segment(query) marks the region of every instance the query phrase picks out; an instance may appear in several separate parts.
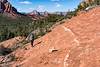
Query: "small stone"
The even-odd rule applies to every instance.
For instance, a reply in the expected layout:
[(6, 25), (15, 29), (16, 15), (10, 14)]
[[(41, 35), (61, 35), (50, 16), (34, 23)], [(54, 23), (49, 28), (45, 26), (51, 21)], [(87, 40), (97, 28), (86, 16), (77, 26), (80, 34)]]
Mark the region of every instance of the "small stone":
[(59, 51), (53, 47), (49, 49), (49, 53), (53, 53), (51, 52)]

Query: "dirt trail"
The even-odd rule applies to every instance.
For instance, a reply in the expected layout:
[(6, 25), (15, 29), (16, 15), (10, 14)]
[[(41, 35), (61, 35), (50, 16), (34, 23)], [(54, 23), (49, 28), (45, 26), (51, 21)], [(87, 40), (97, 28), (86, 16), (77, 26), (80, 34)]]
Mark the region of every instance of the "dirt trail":
[[(23, 48), (21, 48), (17, 50), (14, 52), (12, 53), (18, 58), (17, 61), (11, 63), (11, 67), (17, 67), (15, 66), (24, 67), (100, 67), (100, 34), (100, 7), (97, 7), (83, 14), (77, 15), (79, 16), (74, 17), (67, 22), (66, 22), (63, 24), (56, 26), (51, 32), (40, 38), (36, 40), (35, 41), (36, 46), (32, 48), (29, 43)], [(55, 50), (57, 51), (52, 51)], [(38, 43), (39, 42), (41, 43)]]

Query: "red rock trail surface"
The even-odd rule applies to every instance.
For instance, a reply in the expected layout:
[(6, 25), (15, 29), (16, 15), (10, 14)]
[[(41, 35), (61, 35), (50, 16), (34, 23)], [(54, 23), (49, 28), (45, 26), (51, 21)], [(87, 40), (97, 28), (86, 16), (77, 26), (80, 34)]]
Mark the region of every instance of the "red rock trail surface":
[(29, 43), (23, 48), (21, 48), (13, 52), (18, 59), (17, 60), (17, 61), (10, 63), (11, 65), (11, 67), (17, 67), (15, 66), (24, 67), (100, 67), (100, 34), (100, 7), (97, 7), (83, 14), (81, 14), (67, 21), (63, 24), (56, 26), (51, 32), (40, 38), (36, 40), (35, 41), (35, 47), (32, 48)]
[(18, 43), (24, 40), (26, 38), (19, 36), (17, 37), (15, 37), (13, 38), (0, 43), (0, 45), (3, 45), (5, 47), (9, 47), (13, 46), (13, 45)]

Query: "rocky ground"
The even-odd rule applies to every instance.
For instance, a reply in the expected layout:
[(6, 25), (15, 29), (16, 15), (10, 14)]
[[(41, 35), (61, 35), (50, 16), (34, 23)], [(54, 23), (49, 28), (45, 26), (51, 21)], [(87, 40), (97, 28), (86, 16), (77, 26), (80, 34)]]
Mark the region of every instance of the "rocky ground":
[[(100, 67), (100, 44), (99, 46), (100, 38), (100, 7), (97, 7), (93, 9), (78, 15), (78, 16), (71, 18), (73, 19), (68, 20), (64, 23), (55, 27), (51, 32), (40, 38), (34, 41), (35, 46), (33, 47), (31, 47), (30, 43), (26, 44), (26, 46), (18, 49), (12, 53), (10, 53), (16, 57), (15, 59), (14, 57), (15, 61), (9, 63), (3, 64), (5, 65), (1, 64), (0, 63), (1, 67), (7, 66), (14, 67)], [(4, 45), (7, 44), (6, 42)], [(12, 43), (11, 41), (10, 43)]]

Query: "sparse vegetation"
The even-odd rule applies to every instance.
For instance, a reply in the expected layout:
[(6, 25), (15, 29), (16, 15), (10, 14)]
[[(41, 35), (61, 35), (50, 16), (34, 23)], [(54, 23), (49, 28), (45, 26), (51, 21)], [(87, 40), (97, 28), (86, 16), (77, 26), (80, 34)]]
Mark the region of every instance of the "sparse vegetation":
[(7, 55), (12, 52), (10, 48), (7, 48), (2, 45), (0, 45), (0, 56), (4, 56)]
[(66, 17), (64, 18), (69, 19), (73, 18), (72, 17), (77, 15), (76, 12), (77, 11), (68, 11)]
[(1, 14), (0, 15), (0, 41), (2, 41), (12, 38), (16, 36), (26, 36), (32, 31), (36, 31), (35, 38), (38, 38), (38, 36), (42, 36), (43, 35), (47, 32), (50, 32), (50, 26), (51, 28), (53, 24), (54, 25), (56, 22), (60, 21), (65, 18), (65, 19), (68, 18), (68, 19), (72, 18), (72, 17), (77, 15), (77, 12), (84, 10), (88, 7), (91, 6), (96, 5), (100, 5), (100, 0), (95, 0), (93, 1), (92, 1), (88, 3), (87, 3), (84, 1), (78, 5), (78, 7), (74, 10), (76, 11), (71, 11), (67, 12), (67, 15), (65, 17), (60, 15), (52, 14), (45, 18), (34, 21), (32, 21), (32, 19), (28, 17), (24, 16), (20, 17), (16, 19), (12, 19), (4, 16)]
[(53, 14), (48, 16), (48, 17), (34, 21), (30, 18), (25, 16), (20, 17), (16, 19), (12, 19), (8, 17), (4, 17), (1, 13), (0, 16), (0, 41), (2, 41), (12, 38), (16, 36), (26, 36), (32, 31), (36, 31), (35, 38), (38, 38), (36, 37), (41, 36), (45, 34), (45, 33), (50, 31), (50, 27), (57, 22), (62, 20), (64, 17), (64, 16), (57, 15)]
[(80, 3), (75, 11), (77, 12), (80, 11), (84, 10), (88, 7), (100, 5), (100, 0), (93, 0), (95, 1), (91, 1), (88, 3), (84, 1)]

